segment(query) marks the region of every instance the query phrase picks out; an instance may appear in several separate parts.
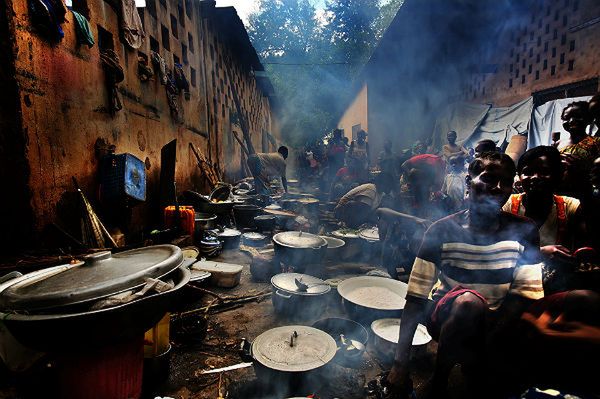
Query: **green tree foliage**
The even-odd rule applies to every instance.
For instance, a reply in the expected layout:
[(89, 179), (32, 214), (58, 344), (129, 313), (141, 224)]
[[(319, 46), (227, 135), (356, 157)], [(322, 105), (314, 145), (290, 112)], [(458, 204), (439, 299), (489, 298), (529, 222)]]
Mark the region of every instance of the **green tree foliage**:
[(384, 29), (384, 24), (392, 19), (401, 4), (400, 0), (387, 0), (380, 2), (376, 0), (326, 0), (324, 9), (317, 12), (314, 0), (261, 0), (257, 10), (249, 19), (249, 35), (275, 88), (279, 105), (284, 138), (289, 144), (300, 145), (321, 137), (336, 126), (337, 121), (351, 94), (352, 81), (369, 57)]

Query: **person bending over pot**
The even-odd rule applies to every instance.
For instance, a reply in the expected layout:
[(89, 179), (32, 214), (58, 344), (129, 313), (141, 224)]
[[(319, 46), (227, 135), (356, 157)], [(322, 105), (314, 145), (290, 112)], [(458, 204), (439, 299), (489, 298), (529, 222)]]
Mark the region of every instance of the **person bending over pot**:
[(376, 222), (375, 211), (381, 204), (384, 194), (393, 192), (395, 184), (393, 176), (387, 173), (382, 172), (375, 178), (374, 183), (366, 183), (352, 189), (340, 198), (334, 210), (335, 217), (347, 226), (351, 228), (357, 228), (363, 224), (371, 221)]
[(268, 194), (270, 191), (269, 182), (271, 178), (281, 178), (281, 183), (286, 193), (288, 191), (286, 175), (286, 160), (288, 157), (288, 148), (285, 146), (280, 146), (277, 152), (271, 153), (257, 153), (249, 156), (247, 162), (249, 168), (254, 178), (255, 187), (257, 194)]

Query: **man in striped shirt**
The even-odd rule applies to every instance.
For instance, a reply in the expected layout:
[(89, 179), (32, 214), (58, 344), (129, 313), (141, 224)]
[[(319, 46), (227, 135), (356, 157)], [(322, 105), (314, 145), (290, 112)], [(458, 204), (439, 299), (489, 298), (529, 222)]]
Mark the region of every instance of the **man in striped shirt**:
[[(388, 376), (388, 382), (397, 396), (401, 398), (408, 394), (410, 382), (408, 371), (411, 344), (418, 322), (426, 321), (430, 332), (439, 342), (436, 366), (430, 388), (432, 398), (445, 398), (449, 372), (455, 364), (460, 363), (468, 382), (483, 384), (483, 375), (491, 373), (484, 365), (500, 362), (488, 350), (488, 343), (496, 337), (502, 337), (530, 303), (543, 297), (541, 267), (539, 255), (539, 237), (536, 225), (531, 220), (501, 211), (502, 207), (510, 195), (515, 174), (515, 165), (508, 155), (497, 153), (485, 153), (470, 164), (467, 182), (469, 192), (468, 209), (437, 221), (426, 232), (409, 280), (407, 302), (403, 314), (394, 366)], [(433, 300), (432, 312), (427, 311), (430, 295)]]

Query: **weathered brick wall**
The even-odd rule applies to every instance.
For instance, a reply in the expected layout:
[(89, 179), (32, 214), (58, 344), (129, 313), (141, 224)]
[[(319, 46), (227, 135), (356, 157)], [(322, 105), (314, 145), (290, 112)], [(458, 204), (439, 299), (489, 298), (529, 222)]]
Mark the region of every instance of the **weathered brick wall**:
[[(118, 13), (106, 0), (88, 0), (90, 26), (98, 44), (89, 49), (76, 43), (74, 16), (69, 12), (63, 28), (66, 37), (57, 44), (51, 44), (32, 27), (26, 1), (6, 2), (8, 15), (12, 17), (7, 25), (14, 26), (13, 57), (19, 99), (17, 108), (22, 114), (21, 132), (25, 146), (17, 156), (25, 160), (29, 173), (27, 185), (31, 195), (30, 202), (33, 230), (39, 232), (49, 223), (72, 216), (73, 208), (68, 206), (73, 188), (71, 177), (76, 177), (90, 198), (96, 199), (98, 162), (95, 153), (95, 143), (99, 140), (115, 145), (117, 153), (128, 152), (147, 162), (147, 202), (134, 208), (133, 229), (143, 230), (158, 221), (160, 212), (157, 207), (161, 147), (176, 137), (178, 142), (176, 179), (178, 190), (192, 189), (206, 191), (206, 183), (189, 148), (190, 142), (213, 159), (222, 168), (228, 164), (228, 175), (239, 175), (239, 155), (233, 154), (238, 144), (224, 145), (230, 131), (229, 111), (235, 109), (227, 92), (230, 86), (223, 74), (223, 68), (230, 67), (236, 79), (236, 86), (250, 119), (251, 134), (256, 143), (260, 143), (263, 129), (268, 129), (271, 117), (269, 102), (258, 89), (253, 75), (233, 57), (228, 57), (228, 51), (219, 40), (218, 28), (201, 14), (200, 1), (146, 0), (156, 4), (141, 11), (147, 38), (140, 50), (132, 50), (120, 41)], [(159, 52), (171, 70), (175, 60), (180, 60), (190, 84), (190, 99), (178, 98), (182, 119), (178, 122), (171, 117), (164, 88), (157, 77), (152, 81), (142, 83), (137, 74), (138, 55), (150, 56), (151, 49)], [(101, 67), (98, 42), (100, 29), (110, 33), (126, 78), (119, 86), (124, 109), (111, 116), (108, 111), (104, 72)]]
[(482, 73), (474, 74), (467, 84), (463, 93), (463, 98), (469, 101), (480, 103), (490, 102), (498, 106), (505, 106), (513, 104), (539, 91), (598, 77), (600, 73), (600, 3), (596, 0), (534, 0), (529, 12), (508, 22), (507, 27), (498, 41), (498, 47), (481, 63), (497, 65), (497, 71), (493, 73)]

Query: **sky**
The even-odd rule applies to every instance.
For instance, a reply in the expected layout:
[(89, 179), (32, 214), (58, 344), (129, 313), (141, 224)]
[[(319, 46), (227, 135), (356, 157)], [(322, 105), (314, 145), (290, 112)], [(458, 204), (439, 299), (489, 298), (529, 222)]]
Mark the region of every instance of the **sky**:
[[(238, 14), (246, 26), (248, 24), (248, 18), (251, 13), (256, 10), (259, 2), (259, 0), (216, 0), (217, 7), (234, 6)], [(319, 9), (324, 7), (325, 0), (318, 0), (314, 2), (316, 8)]]

